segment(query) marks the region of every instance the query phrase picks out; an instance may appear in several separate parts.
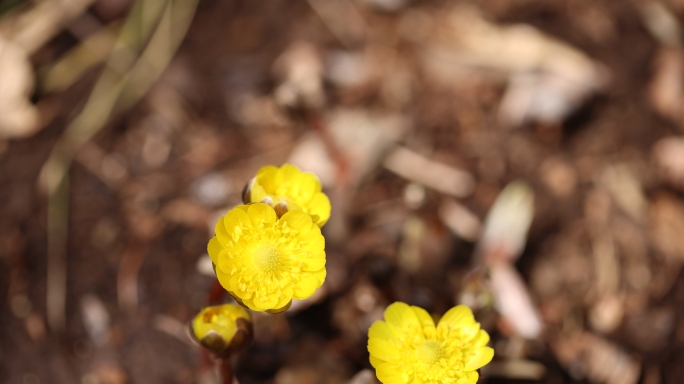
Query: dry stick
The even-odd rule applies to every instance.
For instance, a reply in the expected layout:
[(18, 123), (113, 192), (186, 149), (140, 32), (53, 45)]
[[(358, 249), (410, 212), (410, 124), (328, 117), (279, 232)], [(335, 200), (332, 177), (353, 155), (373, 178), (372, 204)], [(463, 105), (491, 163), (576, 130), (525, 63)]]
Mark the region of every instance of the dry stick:
[[(64, 54), (58, 62), (39, 71), (39, 92), (60, 91), (67, 88), (77, 81), (84, 72), (106, 60), (106, 66), (122, 76), (127, 73), (140, 54), (151, 34), (157, 26), (168, 1), (152, 1), (138, 0), (131, 9), (123, 26), (119, 19), (101, 28), (96, 32), (85, 37), (73, 26), (68, 27), (69, 31), (75, 36), (80, 39), (81, 43)], [(91, 16), (85, 15), (81, 18), (92, 24), (99, 23)]]
[(139, 272), (149, 248), (149, 242), (133, 242), (124, 253), (120, 261), (117, 279), (117, 292), (119, 307), (123, 309), (131, 309), (137, 307), (138, 303), (138, 276)]
[(67, 246), (68, 212), (69, 180), (67, 174), (49, 198), (48, 207), (48, 262), (46, 307), (48, 325), (54, 330), (62, 330), (65, 325), (65, 319), (64, 312), (66, 292), (66, 252)]
[(38, 70), (38, 93), (60, 92), (72, 86), (88, 70), (100, 64), (108, 58), (116, 46), (117, 36), (122, 26), (121, 20), (116, 20), (100, 29), (84, 39), (82, 43), (72, 48), (61, 57), (60, 60)]
[[(68, 218), (66, 214), (58, 214), (68, 209), (69, 202), (68, 195), (59, 192), (60, 185), (68, 183), (68, 172), (72, 160), (80, 148), (105, 125), (114, 107), (116, 99), (121, 91), (123, 84), (120, 74), (107, 66), (99, 77), (88, 98), (83, 109), (69, 125), (53, 149), (50, 156), (42, 168), (39, 180), (40, 187), (49, 195), (48, 220), (51, 224), (48, 229), (49, 246), (47, 252), (48, 260), (47, 283), (47, 321), (52, 331), (62, 331), (65, 320), (66, 263), (68, 228)], [(134, 26), (131, 22), (127, 21), (127, 25)], [(61, 231), (56, 229), (65, 228)]]
[[(120, 109), (128, 109), (137, 103), (149, 90), (163, 72), (170, 62), (183, 39), (193, 17), (198, 0), (171, 0), (163, 10), (162, 16), (153, 34), (147, 47), (143, 52), (136, 64), (127, 75), (127, 83), (118, 98), (117, 105)], [(146, 253), (142, 253), (137, 261), (139, 267), (134, 270), (135, 274), (127, 277), (127, 281), (137, 281), (137, 273)], [(128, 297), (124, 302), (137, 303), (137, 291), (127, 293), (136, 297)]]
[[(48, 200), (48, 219), (47, 282), (46, 305), (47, 319), (51, 329), (62, 330), (65, 324), (65, 317), (64, 313), (66, 290), (66, 265), (68, 218), (68, 179), (66, 175), (54, 184)], [(0, 22), (0, 29), (12, 42), (25, 51), (29, 55), (35, 52), (61, 30), (63, 25), (80, 15), (92, 4), (94, 0), (73, 0), (68, 2), (56, 1), (44, 1), (27, 11), (13, 17), (3, 18)]]
[[(49, 246), (47, 251), (48, 259), (48, 266), (55, 266), (56, 269), (48, 268), (47, 305), (47, 317), (50, 328), (54, 331), (62, 331), (65, 320), (66, 265), (68, 218), (67, 214), (69, 202), (68, 194), (59, 192), (68, 190), (68, 168), (75, 153), (91, 136), (103, 126), (109, 114), (106, 110), (111, 110), (114, 101), (106, 97), (96, 98), (91, 97), (102, 93), (108, 84), (100, 82), (96, 86), (82, 113), (71, 123), (67, 130), (53, 150), (50, 157), (43, 167), (39, 180), (43, 188), (47, 190), (49, 198), (48, 217), (48, 232)], [(115, 93), (118, 87), (107, 87)]]
[[(163, 9), (163, 15), (153, 32), (149, 42), (138, 59), (128, 72), (123, 75), (113, 69), (117, 65), (108, 65), (96, 83), (81, 113), (74, 119), (53, 149), (52, 153), (40, 173), (39, 184), (49, 195), (48, 222), (53, 224), (48, 228), (63, 228), (63, 231), (53, 231), (47, 235), (54, 247), (48, 247), (48, 264), (58, 266), (65, 265), (68, 220), (65, 214), (59, 215), (60, 209), (68, 209), (68, 195), (60, 192), (59, 186), (63, 183), (68, 183), (68, 171), (71, 163), (79, 149), (105, 126), (121, 97), (123, 91), (138, 88), (122, 103), (127, 107), (131, 106), (145, 94), (167, 66), (186, 33), (194, 14), (198, 0), (169, 0)], [(59, 270), (48, 270), (48, 282), (53, 282), (53, 286), (48, 285), (48, 297), (54, 302), (47, 305), (49, 326), (56, 331), (61, 331), (65, 317), (66, 268), (64, 266), (60, 277)], [(134, 31), (139, 31), (139, 26), (134, 18), (135, 5), (120, 35), (120, 39), (140, 37)], [(111, 56), (110, 62), (122, 58)], [(161, 50), (154, 45), (164, 44)], [(139, 80), (144, 76), (144, 82)]]

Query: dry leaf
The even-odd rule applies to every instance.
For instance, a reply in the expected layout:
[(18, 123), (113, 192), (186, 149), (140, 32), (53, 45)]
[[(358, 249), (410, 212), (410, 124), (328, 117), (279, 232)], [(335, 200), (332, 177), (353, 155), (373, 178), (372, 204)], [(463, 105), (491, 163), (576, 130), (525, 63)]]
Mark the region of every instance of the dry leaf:
[(497, 310), (520, 336), (530, 339), (536, 338), (541, 332), (543, 326), (539, 315), (522, 278), (515, 268), (507, 263), (502, 262), (494, 265), (490, 266), (490, 282), (495, 299), (495, 306)]
[(37, 109), (29, 100), (34, 84), (32, 69), (25, 52), (18, 46), (0, 37), (0, 139), (24, 138), (33, 135), (39, 128), (39, 118)]
[[(661, 139), (653, 146), (653, 156), (655, 164), (658, 169), (659, 176), (665, 180), (670, 185), (684, 192), (684, 138), (675, 136)], [(681, 102), (681, 97), (677, 102)]]
[(435, 37), (425, 50), (421, 58), (427, 74), (439, 83), (453, 84), (476, 73), (489, 72), (488, 77), (507, 81), (509, 85), (501, 104), (499, 113), (503, 124), (515, 127), (530, 121), (539, 121), (543, 123), (558, 123), (583, 104), (586, 99), (596, 92), (604, 88), (608, 81), (608, 72), (606, 68), (575, 48), (544, 33), (529, 25), (521, 24), (502, 26), (486, 21), (475, 8), (460, 6), (448, 13), (450, 28)]
[(517, 181), (506, 186), (499, 195), (490, 210), (485, 221), (483, 234), (478, 244), (477, 254), (488, 264), (498, 259), (515, 260), (523, 250), (527, 240), (527, 234), (534, 215), (534, 193), (525, 182)]

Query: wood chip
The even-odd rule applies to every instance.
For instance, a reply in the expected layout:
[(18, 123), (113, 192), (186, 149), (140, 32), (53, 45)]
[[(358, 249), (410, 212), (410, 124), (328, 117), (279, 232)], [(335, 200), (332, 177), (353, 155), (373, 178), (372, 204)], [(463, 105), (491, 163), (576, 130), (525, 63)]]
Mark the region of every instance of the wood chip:
[(429, 188), (436, 190), (447, 195), (461, 198), (469, 196), (473, 192), (474, 186), (474, 179), (469, 173), (432, 160), (404, 147), (398, 146), (385, 158), (383, 165), (389, 170), (404, 178), (424, 185)]

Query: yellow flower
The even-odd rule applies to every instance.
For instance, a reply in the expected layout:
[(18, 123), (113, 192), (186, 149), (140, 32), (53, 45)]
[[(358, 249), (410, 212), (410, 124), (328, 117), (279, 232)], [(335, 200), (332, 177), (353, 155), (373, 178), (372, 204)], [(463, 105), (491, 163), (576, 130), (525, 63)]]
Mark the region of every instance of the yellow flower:
[(323, 283), (326, 275), (325, 262), (324, 239), (319, 228), (308, 214), (301, 211), (290, 211), (278, 218), (273, 207), (266, 204), (257, 203), (246, 205), (240, 205), (229, 211), (216, 225), (216, 236), (208, 243), (208, 252), (215, 266), (215, 270), (220, 283), (238, 302), (255, 311), (279, 312), (288, 308), (292, 299), (300, 300), (310, 297)]
[(474, 319), (472, 312), (467, 306), (459, 305), (449, 310), (441, 319), (436, 327), (432, 318), (424, 309), (396, 301), (388, 307), (384, 314), (385, 321), (377, 321), (370, 327), (368, 347), (371, 365), (375, 368), (378, 379), (384, 384), (410, 383), (415, 384), (475, 384), (478, 379), (477, 370), (491, 361), (494, 353), (493, 349), (485, 346), (489, 340), (489, 336)]
[(295, 210), (301, 210), (310, 215), (316, 224), (321, 227), (327, 222), (330, 216), (331, 206), (329, 198), (323, 193), (320, 181), (313, 173), (303, 172), (295, 166), (290, 164), (286, 164), (281, 167), (267, 166), (261, 168), (251, 183), (251, 188), (246, 195), (246, 202), (261, 202), (265, 198), (270, 197), (274, 205), (281, 201), (286, 202), (290, 211)]
[(243, 307), (233, 304), (225, 304), (223, 305), (206, 307), (196, 315), (191, 324), (191, 334), (202, 346), (221, 356), (225, 355), (233, 351), (238, 351), (245, 348), (251, 341), (253, 337), (253, 329), (250, 315)]

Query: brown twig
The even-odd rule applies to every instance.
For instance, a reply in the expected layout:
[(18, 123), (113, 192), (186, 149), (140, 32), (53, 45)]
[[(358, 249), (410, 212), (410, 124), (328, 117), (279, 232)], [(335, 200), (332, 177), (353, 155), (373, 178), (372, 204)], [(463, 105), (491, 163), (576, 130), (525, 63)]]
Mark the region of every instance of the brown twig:
[(67, 275), (67, 269), (66, 265), (69, 200), (69, 177), (66, 173), (49, 198), (48, 205), (48, 219), (47, 280), (46, 308), (48, 324), (52, 331), (61, 332), (65, 325), (65, 310)]
[(120, 308), (129, 309), (134, 309), (138, 304), (138, 278), (139, 272), (149, 248), (149, 244), (133, 242), (124, 253), (121, 259), (117, 276), (117, 295)]

